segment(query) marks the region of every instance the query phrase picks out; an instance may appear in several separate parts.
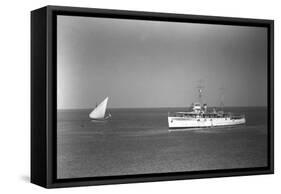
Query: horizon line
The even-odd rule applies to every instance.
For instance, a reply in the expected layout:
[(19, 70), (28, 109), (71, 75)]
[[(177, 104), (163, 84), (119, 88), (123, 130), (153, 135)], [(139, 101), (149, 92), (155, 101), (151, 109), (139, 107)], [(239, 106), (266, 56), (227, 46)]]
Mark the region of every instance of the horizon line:
[[(192, 108), (190, 107), (109, 107), (106, 109), (145, 109), (162, 108)], [(261, 107), (259, 108), (269, 107), (266, 105), (264, 106), (260, 105), (258, 106), (224, 106), (223, 108), (254, 108)], [(70, 108), (58, 109), (57, 107), (57, 111), (60, 110), (58, 111), (71, 110), (86, 110), (90, 109), (90, 110), (95, 108), (96, 107), (91, 107), (89, 108)], [(207, 108), (217, 108), (221, 109), (222, 107), (216, 106), (210, 106)]]

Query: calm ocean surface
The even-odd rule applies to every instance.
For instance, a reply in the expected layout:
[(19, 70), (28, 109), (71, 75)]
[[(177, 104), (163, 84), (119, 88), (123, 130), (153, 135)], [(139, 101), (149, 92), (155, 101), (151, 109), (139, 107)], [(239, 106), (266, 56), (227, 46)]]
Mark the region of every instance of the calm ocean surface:
[(184, 111), (184, 108), (118, 109), (108, 109), (113, 118), (105, 122), (94, 122), (89, 119), (88, 115), (91, 110), (59, 110), (57, 124), (57, 172), (58, 178), (72, 178), (117, 175), (139, 174), (169, 172), (240, 168), (255, 167), (261, 167), (266, 166), (267, 160), (267, 112), (266, 108), (260, 107), (226, 108), (224, 110), (236, 113), (242, 113), (246, 115), (246, 125), (233, 127), (213, 128), (200, 129), (188, 131), (177, 131), (169, 132), (168, 128), (167, 117), (168, 112)]

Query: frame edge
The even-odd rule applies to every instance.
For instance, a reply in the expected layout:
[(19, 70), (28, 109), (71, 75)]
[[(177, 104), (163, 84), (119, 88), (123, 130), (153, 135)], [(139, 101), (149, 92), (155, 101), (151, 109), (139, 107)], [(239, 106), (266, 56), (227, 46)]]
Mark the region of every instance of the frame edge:
[(47, 147), (46, 140), (46, 75), (46, 45), (47, 41), (46, 36), (46, 6), (37, 10), (31, 11), (31, 166), (30, 170), (31, 177), (30, 182), (43, 187), (46, 187), (46, 174), (47, 170), (46, 161), (47, 157), (46, 152)]

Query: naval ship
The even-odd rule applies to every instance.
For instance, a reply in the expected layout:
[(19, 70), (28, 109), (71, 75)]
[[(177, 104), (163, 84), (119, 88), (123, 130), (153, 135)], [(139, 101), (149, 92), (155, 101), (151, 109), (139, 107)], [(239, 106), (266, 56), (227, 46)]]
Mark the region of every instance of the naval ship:
[[(245, 124), (246, 120), (245, 115), (241, 114), (234, 114), (230, 112), (225, 112), (222, 110), (218, 111), (214, 108), (210, 111), (208, 108), (206, 103), (202, 104), (202, 102), (200, 103), (193, 103), (191, 107), (191, 111), (187, 112), (180, 112), (168, 113), (168, 125), (170, 129), (185, 128), (195, 128), (212, 127), (229, 126)], [(199, 99), (203, 98), (202, 97), (202, 88), (199, 88)]]

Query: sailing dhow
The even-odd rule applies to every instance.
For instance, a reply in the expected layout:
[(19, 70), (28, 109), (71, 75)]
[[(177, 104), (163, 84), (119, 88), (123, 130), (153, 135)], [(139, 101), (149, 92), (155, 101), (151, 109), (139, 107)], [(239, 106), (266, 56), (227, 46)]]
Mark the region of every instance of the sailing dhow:
[(111, 114), (105, 115), (107, 107), (107, 105), (109, 97), (107, 97), (97, 106), (96, 107), (89, 115), (89, 117), (93, 120), (101, 121), (109, 119), (111, 116)]

